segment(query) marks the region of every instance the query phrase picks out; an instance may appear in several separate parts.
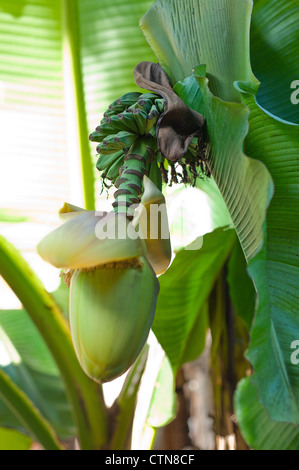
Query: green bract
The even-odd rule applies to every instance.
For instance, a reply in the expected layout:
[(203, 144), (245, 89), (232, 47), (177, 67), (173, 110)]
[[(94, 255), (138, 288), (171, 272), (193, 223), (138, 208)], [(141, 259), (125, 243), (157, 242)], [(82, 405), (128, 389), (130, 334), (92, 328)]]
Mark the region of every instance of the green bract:
[(81, 366), (88, 376), (101, 383), (109, 381), (123, 374), (132, 364), (138, 356), (146, 341), (153, 321), (159, 287), (158, 281), (150, 265), (144, 258), (140, 258), (134, 266), (119, 263), (88, 271), (76, 271), (72, 277), (70, 287), (70, 324), (73, 341), (76, 353)]

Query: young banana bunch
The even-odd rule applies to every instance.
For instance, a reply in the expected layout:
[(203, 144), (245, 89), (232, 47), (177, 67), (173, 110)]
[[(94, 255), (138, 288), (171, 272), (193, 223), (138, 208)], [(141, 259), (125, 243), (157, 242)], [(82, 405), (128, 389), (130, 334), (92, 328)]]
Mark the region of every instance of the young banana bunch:
[(97, 166), (117, 187), (113, 211), (106, 213), (89, 212), (66, 203), (59, 212), (64, 223), (45, 237), (36, 248), (42, 258), (64, 272), (63, 276), (70, 287), (70, 310), (69, 317), (72, 339), (80, 365), (90, 378), (100, 383), (110, 381), (123, 374), (135, 361), (146, 342), (153, 321), (159, 289), (158, 275), (165, 271), (171, 261), (171, 250), (165, 200), (161, 192), (152, 179), (160, 185), (158, 166), (155, 157), (156, 141), (152, 132), (163, 105), (163, 100), (151, 93), (145, 95), (131, 93), (123, 96), (109, 107), (99, 128), (91, 135), (91, 139), (100, 142), (98, 149), (100, 156)]
[[(98, 142), (97, 150), (99, 157), (96, 165), (104, 181), (108, 179), (112, 184), (121, 189), (122, 180), (119, 178), (125, 178), (129, 173), (132, 177), (134, 171), (143, 173), (146, 172), (155, 183), (160, 190), (161, 188), (161, 175), (158, 164), (164, 160), (157, 150), (156, 125), (159, 117), (164, 110), (164, 100), (157, 95), (152, 93), (147, 93), (143, 94), (136, 92), (132, 92), (124, 95), (113, 102), (106, 111), (100, 124), (93, 133), (90, 134), (89, 139), (94, 142)], [(136, 162), (139, 160), (133, 157), (133, 162), (128, 163), (131, 154), (139, 156), (140, 165)], [(135, 196), (134, 201), (138, 202)], [(143, 155), (143, 161), (140, 160)]]
[[(166, 100), (154, 93), (144, 93), (132, 92), (124, 95), (113, 102), (106, 111), (100, 124), (94, 132), (90, 134), (89, 139), (94, 142), (98, 142), (97, 151), (99, 155), (96, 167), (101, 173), (104, 185), (107, 179), (117, 187), (121, 184), (120, 178), (124, 170), (124, 162), (128, 160), (128, 153), (141, 153), (139, 148), (141, 144), (150, 149), (151, 155), (147, 162), (146, 172), (160, 190), (162, 186), (162, 180), (166, 183), (182, 183), (195, 185), (197, 178), (210, 175), (206, 162), (204, 153), (205, 145), (201, 140), (204, 135), (200, 134), (190, 140), (182, 158), (177, 162), (164, 158), (158, 147), (157, 136), (157, 130), (160, 126), (161, 120), (167, 113)], [(199, 176), (199, 167), (201, 171), (201, 176)]]

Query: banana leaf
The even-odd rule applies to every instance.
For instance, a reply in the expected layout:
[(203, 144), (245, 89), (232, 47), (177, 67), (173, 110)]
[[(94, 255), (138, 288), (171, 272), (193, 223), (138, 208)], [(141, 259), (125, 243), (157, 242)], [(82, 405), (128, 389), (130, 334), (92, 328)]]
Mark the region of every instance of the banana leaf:
[(186, 247), (177, 253), (171, 265), (165, 273), (159, 277), (160, 291), (158, 298), (156, 312), (153, 324), (153, 331), (166, 353), (175, 374), (184, 363), (195, 359), (201, 354), (205, 346), (206, 335), (208, 326), (208, 319), (206, 303), (219, 273), (230, 254), (235, 242), (235, 235), (233, 230), (219, 228), (200, 238), (200, 245), (197, 239)]
[[(49, 420), (58, 434), (62, 438), (72, 437), (76, 435), (76, 427), (73, 419), (71, 407), (68, 399), (56, 365), (37, 329), (28, 317), (27, 312), (23, 310), (0, 310), (0, 333), (2, 362), (0, 367), (27, 395), (44, 416)], [(2, 425), (16, 428), (24, 432), (25, 430), (3, 401), (0, 399), (0, 421)]]
[[(210, 149), (209, 162), (212, 174), (229, 211), (249, 266), (249, 271), (258, 293), (258, 304), (250, 336), (251, 342), (247, 356), (253, 366), (254, 374), (250, 380), (254, 383), (258, 399), (273, 422), (283, 422), (298, 425), (299, 368), (290, 362), (290, 344), (299, 336), (298, 307), (298, 200), (298, 128), (294, 122), (283, 122), (279, 115), (279, 104), (275, 116), (272, 109), (263, 109), (257, 97), (259, 84), (251, 71), (249, 52), (249, 33), (252, 5), (251, 1), (196, 0), (186, 3), (179, 0), (170, 3), (158, 0), (144, 17), (142, 21), (142, 28), (160, 63), (167, 72), (173, 84), (178, 93), (190, 107), (202, 113), (206, 119)], [(290, 40), (297, 35), (298, 25), (289, 14), (284, 17), (281, 9), (276, 9), (272, 15), (265, 14), (265, 2), (256, 0), (253, 20), (264, 33), (272, 27), (272, 18), (289, 18), (287, 32), (292, 51), (299, 53), (297, 42)], [(255, 38), (251, 45), (251, 57), (258, 56), (255, 63), (256, 71), (262, 60), (262, 54), (268, 54), (261, 41)], [(284, 62), (285, 68), (277, 68), (276, 77), (291, 74), (291, 61)], [(270, 40), (277, 45), (286, 34), (286, 28), (278, 28), (277, 44), (270, 34)], [(247, 405), (239, 402), (238, 413), (246, 435), (246, 420), (242, 420), (242, 411)], [(194, 100), (194, 81), (191, 74), (195, 67), (194, 75), (199, 85), (197, 92), (200, 99)], [(283, 12), (288, 8), (296, 15), (294, 2), (290, 1), (284, 4)], [(278, 101), (278, 88), (272, 87), (272, 101)], [(275, 445), (276, 435), (273, 427), (272, 445), (270, 436), (267, 446)], [(262, 440), (255, 439), (255, 448), (263, 447)], [(206, 77), (202, 66), (195, 68), (199, 64), (206, 64)]]
[(298, 52), (299, 16), (298, 3), (294, 0), (290, 0), (282, 2), (278, 0), (255, 0), (254, 2), (250, 34), (251, 56), (251, 63), (255, 75), (261, 83), (256, 97), (257, 103), (270, 113), (283, 120), (299, 124), (299, 117), (298, 106), (292, 102), (291, 97), (294, 90), (291, 86), (294, 81), (298, 80)]

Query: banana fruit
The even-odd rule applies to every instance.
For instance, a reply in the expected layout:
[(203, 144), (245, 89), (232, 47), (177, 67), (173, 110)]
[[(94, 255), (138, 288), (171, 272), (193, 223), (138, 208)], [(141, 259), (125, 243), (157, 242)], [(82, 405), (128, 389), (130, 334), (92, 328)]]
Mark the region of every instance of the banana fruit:
[(102, 172), (102, 177), (109, 179), (114, 185), (120, 176), (119, 169), (123, 166), (119, 164), (122, 155), (123, 162), (135, 141), (141, 137), (151, 136), (154, 147), (156, 144), (155, 139), (156, 125), (160, 115), (164, 110), (164, 100), (160, 98), (155, 93), (142, 93), (132, 92), (124, 95), (113, 102), (105, 112), (100, 124), (95, 131), (90, 134), (89, 139), (93, 142), (98, 142), (97, 151), (99, 155), (97, 165), (97, 169)]
[(141, 95), (141, 93), (137, 92), (130, 92), (117, 99), (112, 103), (111, 103), (103, 116), (108, 117), (122, 112), (126, 109), (132, 105), (134, 105)]

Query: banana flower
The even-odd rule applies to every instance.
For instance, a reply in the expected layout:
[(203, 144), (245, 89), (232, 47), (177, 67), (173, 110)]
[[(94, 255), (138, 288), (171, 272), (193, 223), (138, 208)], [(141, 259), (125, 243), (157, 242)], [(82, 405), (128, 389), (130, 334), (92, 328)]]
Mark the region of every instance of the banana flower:
[[(74, 348), (81, 367), (90, 378), (100, 383), (110, 381), (123, 374), (133, 363), (140, 353), (147, 339), (154, 317), (159, 287), (157, 275), (165, 271), (171, 260), (171, 251), (169, 233), (157, 239), (151, 239), (149, 226), (151, 208), (155, 204), (164, 206), (165, 200), (162, 194), (149, 178), (143, 176), (144, 193), (133, 220), (129, 221), (123, 214), (103, 213), (99, 216), (95, 211), (86, 211), (66, 203), (60, 211), (60, 215), (64, 223), (41, 240), (37, 247), (37, 251), (42, 258), (64, 272), (64, 277), (70, 287), (70, 306), (69, 321)], [(168, 228), (167, 215), (165, 210), (155, 222), (158, 233), (162, 222)]]

